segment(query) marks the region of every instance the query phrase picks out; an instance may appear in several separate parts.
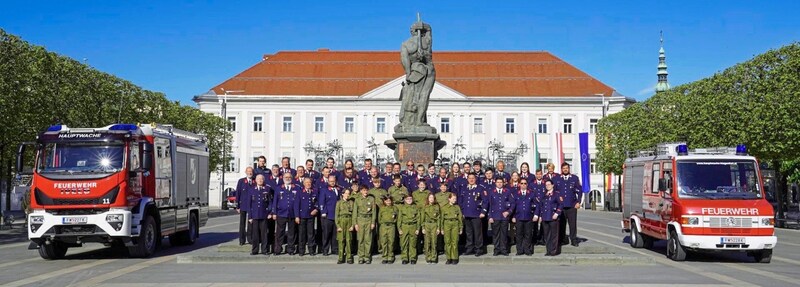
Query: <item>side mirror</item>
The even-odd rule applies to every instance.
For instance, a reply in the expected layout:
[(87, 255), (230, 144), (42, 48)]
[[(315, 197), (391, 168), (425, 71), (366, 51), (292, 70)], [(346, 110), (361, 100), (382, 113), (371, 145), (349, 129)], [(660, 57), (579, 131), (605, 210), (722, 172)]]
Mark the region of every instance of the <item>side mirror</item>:
[(668, 187), (667, 183), (667, 179), (665, 178), (660, 178), (658, 182), (658, 191), (663, 192), (667, 191)]
[(19, 145), (17, 153), (16, 166), (16, 171), (18, 175), (28, 175), (32, 174), (32, 167), (27, 169), (24, 165), (25, 159), (25, 155), (26, 147), (29, 145), (33, 145), (33, 143), (23, 143)]
[(153, 145), (148, 143), (144, 143), (142, 146), (142, 155), (143, 153), (141, 164), (141, 169), (145, 171), (149, 171), (152, 166), (153, 162)]

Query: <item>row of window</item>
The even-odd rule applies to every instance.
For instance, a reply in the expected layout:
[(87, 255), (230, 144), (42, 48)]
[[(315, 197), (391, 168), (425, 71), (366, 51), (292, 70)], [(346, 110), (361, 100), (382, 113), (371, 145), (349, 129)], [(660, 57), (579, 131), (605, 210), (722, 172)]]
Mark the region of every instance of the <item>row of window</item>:
[[(282, 132), (293, 132), (293, 116), (283, 116), (282, 121)], [(573, 133), (573, 118), (562, 118), (562, 133), (570, 134)], [(317, 115), (314, 119), (314, 132), (325, 132), (325, 118)], [(484, 119), (479, 117), (473, 118), (473, 133), (484, 133)], [(505, 133), (516, 133), (516, 118), (505, 118)], [(344, 129), (346, 133), (351, 133), (355, 132), (355, 117), (345, 117)], [(449, 117), (442, 117), (440, 120), (440, 127), (439, 131), (442, 133), (451, 133), (450, 124), (451, 122)], [(386, 117), (377, 117), (375, 128), (376, 133), (386, 133)], [(253, 132), (263, 132), (263, 116), (253, 116)], [(544, 134), (548, 133), (548, 120), (545, 118), (538, 118), (537, 132)], [(597, 124), (600, 119), (592, 118), (589, 121), (589, 133), (594, 134), (597, 132)], [(237, 117), (228, 117), (230, 131), (236, 131)]]

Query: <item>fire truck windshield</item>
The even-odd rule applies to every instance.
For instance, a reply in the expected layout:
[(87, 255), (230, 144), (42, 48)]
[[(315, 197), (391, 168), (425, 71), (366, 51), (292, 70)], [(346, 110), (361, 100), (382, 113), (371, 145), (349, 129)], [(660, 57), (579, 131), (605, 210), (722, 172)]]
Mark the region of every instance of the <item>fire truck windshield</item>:
[(117, 144), (104, 142), (88, 143), (84, 142), (80, 143), (58, 142), (60, 143), (45, 143), (41, 149), (37, 166), (37, 172), (42, 174), (85, 173), (113, 173), (123, 169), (123, 164), (124, 146), (121, 142)]
[(756, 169), (756, 163), (753, 161), (739, 160), (689, 160), (677, 162), (677, 181), (680, 196), (686, 198), (721, 199), (756, 199), (761, 197), (761, 191), (758, 182), (758, 177)]

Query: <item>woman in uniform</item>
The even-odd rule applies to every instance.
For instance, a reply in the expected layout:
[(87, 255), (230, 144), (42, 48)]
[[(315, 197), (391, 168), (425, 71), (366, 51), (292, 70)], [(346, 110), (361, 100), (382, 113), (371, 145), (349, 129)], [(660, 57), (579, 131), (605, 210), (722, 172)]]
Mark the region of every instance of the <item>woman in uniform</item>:
[(437, 204), (435, 196), (433, 194), (429, 194), (422, 211), (422, 219), (423, 227), (422, 232), (424, 236), (424, 252), (427, 264), (434, 264), (438, 262), (437, 243), (437, 237), (442, 231), (442, 218), (439, 204)]
[(397, 207), (393, 205), (393, 198), (389, 195), (384, 195), (382, 198), (382, 205), (378, 212), (379, 232), (379, 237), (378, 239), (382, 255), (382, 264), (393, 264), (395, 259), (394, 246), (396, 232), (396, 227), (398, 212)]
[(354, 202), (350, 197), (352, 192), (351, 189), (345, 189), (342, 193), (341, 199), (336, 203), (335, 212), (335, 221), (337, 228), (337, 232), (336, 234), (338, 242), (338, 260), (337, 264), (343, 264), (345, 261), (349, 264), (354, 264), (352, 254), (354, 223), (353, 219), (354, 209)]
[(448, 200), (448, 204), (441, 206), (442, 223), (445, 245), (445, 252), (447, 259), (446, 264), (458, 264), (459, 261), (458, 246), (459, 235), (463, 233), (463, 216), (460, 207), (456, 204), (457, 200), (457, 196), (453, 193), (450, 193)]

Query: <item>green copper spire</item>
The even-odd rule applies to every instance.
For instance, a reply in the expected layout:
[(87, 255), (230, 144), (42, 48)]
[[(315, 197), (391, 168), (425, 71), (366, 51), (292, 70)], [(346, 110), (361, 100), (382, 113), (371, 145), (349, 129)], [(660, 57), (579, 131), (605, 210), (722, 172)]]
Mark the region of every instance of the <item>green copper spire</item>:
[(657, 93), (664, 92), (670, 88), (667, 78), (668, 74), (667, 69), (667, 65), (665, 61), (666, 56), (665, 55), (665, 51), (663, 47), (663, 30), (660, 36), (660, 40), (661, 46), (659, 52), (659, 60), (657, 76), (658, 76), (658, 82), (655, 89)]

